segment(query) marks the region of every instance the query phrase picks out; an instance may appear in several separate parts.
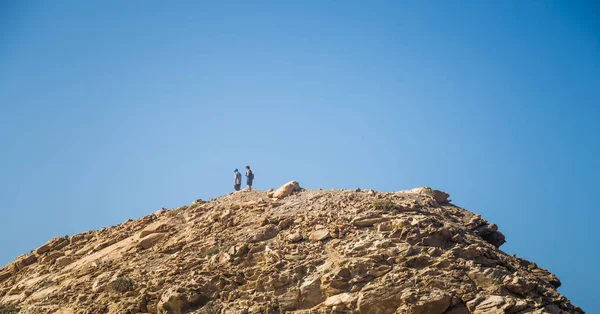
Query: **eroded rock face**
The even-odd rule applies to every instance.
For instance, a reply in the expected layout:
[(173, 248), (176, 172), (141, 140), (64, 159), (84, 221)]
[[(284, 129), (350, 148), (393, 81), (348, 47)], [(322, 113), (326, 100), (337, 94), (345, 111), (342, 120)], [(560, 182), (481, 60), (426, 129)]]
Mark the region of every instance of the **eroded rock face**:
[(556, 291), (561, 282), (553, 274), (531, 262), (506, 254), (497, 248), (506, 241), (497, 226), (470, 212), (451, 204), (447, 193), (426, 187), (391, 193), (376, 192), (371, 190), (302, 190), (297, 182), (291, 181), (277, 190), (269, 192), (245, 191), (234, 193), (207, 202), (199, 201), (171, 210), (162, 209), (137, 220), (129, 220), (116, 226), (51, 240), (0, 269), (0, 306), (18, 305), (23, 313), (93, 314), (142, 313), (162, 314), (207, 313), (294, 313), (298, 314), (329, 313), (417, 314), (584, 313)]

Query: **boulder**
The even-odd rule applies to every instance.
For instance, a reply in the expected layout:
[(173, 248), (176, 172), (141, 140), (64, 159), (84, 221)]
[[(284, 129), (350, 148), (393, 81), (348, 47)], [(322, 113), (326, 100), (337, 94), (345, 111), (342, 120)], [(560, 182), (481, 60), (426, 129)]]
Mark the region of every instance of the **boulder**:
[(449, 202), (449, 197), (451, 196), (447, 193), (439, 190), (435, 190), (427, 186), (416, 188), (410, 190), (408, 192), (417, 194), (421, 194), (430, 196), (439, 204), (445, 204)]
[(485, 225), (477, 227), (474, 231), (486, 241), (494, 246), (499, 247), (506, 242), (505, 237), (502, 233), (498, 231), (497, 225), (493, 224), (485, 224)]
[(288, 196), (297, 191), (301, 190), (299, 183), (295, 181), (290, 181), (279, 188), (274, 192), (273, 193), (272, 197), (275, 198), (283, 198)]
[(14, 261), (14, 265), (15, 265), (17, 270), (21, 270), (26, 267), (36, 262), (37, 262), (37, 257), (33, 254), (25, 254), (20, 256)]
[(41, 255), (52, 250), (59, 250), (63, 248), (69, 244), (70, 242), (67, 237), (55, 237), (36, 249), (35, 252), (36, 254)]
[(50, 241), (46, 243), (39, 247), (35, 250), (36, 254), (40, 255), (45, 253), (51, 250), (51, 245)]
[(449, 197), (451, 196), (447, 193), (439, 190), (433, 190), (433, 196), (437, 203), (440, 204), (445, 204), (449, 202)]

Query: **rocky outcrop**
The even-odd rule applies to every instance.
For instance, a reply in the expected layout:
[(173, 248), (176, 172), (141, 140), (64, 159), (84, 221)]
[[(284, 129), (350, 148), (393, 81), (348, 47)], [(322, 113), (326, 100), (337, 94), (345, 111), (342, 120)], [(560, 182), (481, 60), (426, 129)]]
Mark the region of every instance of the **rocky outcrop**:
[(479, 216), (452, 204), (447, 193), (426, 187), (390, 193), (367, 190), (302, 190), (297, 182), (292, 181), (273, 192), (241, 191), (206, 202), (197, 200), (188, 205), (170, 210), (162, 209), (139, 219), (126, 221), (116, 226), (51, 240), (0, 269), (0, 309), (21, 309), (20, 313), (99, 314), (134, 313), (173, 314), (196, 313), (295, 313), (299, 314), (326, 313), (490, 314), (501, 313), (584, 313), (555, 290), (561, 285), (557, 277), (536, 264), (504, 253), (499, 248), (506, 240), (496, 226)]

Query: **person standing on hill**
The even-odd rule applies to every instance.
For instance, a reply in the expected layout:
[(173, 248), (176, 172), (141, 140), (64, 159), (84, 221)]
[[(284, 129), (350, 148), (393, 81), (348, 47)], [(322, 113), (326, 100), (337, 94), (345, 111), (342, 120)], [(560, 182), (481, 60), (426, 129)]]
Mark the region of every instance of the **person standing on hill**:
[(241, 181), (242, 179), (241, 174), (238, 170), (237, 168), (235, 169), (234, 170), (234, 187), (235, 191), (239, 191), (241, 187)]
[(250, 166), (246, 166), (246, 175), (245, 175), (247, 178), (247, 190), (250, 191), (252, 190), (252, 186), (254, 177), (254, 175), (251, 169), (250, 170)]

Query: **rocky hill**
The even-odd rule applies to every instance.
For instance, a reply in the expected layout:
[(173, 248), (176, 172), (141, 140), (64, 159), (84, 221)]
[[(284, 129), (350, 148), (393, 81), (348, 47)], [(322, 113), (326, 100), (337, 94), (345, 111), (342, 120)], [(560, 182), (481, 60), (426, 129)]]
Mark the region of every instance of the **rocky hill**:
[(302, 190), (296, 182), (290, 182), (276, 191), (240, 191), (207, 202), (198, 200), (187, 206), (158, 212), (108, 228), (53, 239), (0, 269), (0, 313), (54, 313), (58, 314), (145, 313), (367, 313), (455, 314), (536, 313), (584, 313), (556, 291), (561, 282), (552, 274), (532, 262), (503, 253), (498, 247), (506, 241), (496, 226), (477, 215), (451, 204), (446, 193), (425, 187), (406, 191), (386, 193), (369, 190)]

